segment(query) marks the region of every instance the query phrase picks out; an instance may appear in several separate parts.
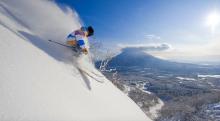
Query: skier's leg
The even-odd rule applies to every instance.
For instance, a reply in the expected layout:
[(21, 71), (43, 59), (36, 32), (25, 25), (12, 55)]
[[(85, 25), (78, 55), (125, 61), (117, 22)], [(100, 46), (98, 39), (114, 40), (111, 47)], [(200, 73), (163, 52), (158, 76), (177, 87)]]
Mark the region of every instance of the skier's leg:
[(81, 54), (81, 48), (78, 46), (73, 46), (72, 51), (73, 49), (74, 55), (74, 56), (78, 56), (77, 57)]

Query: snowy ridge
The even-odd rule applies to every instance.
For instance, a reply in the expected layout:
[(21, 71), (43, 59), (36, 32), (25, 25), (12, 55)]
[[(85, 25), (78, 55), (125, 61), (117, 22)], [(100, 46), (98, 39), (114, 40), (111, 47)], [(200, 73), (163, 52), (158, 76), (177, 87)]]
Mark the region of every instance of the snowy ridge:
[(43, 121), (65, 121), (135, 121), (150, 121), (134, 102), (116, 88), (106, 79), (102, 77), (104, 84), (95, 81), (91, 78), (80, 72), (75, 66), (77, 65), (88, 70), (101, 74), (93, 66), (89, 60), (88, 56), (82, 56), (77, 59), (72, 57), (72, 53), (68, 48), (64, 48), (50, 43), (45, 40), (52, 39), (62, 42), (67, 34), (74, 29), (76, 29), (80, 26), (79, 17), (75, 12), (66, 7), (64, 12), (53, 1), (40, 0), (0, 0), (0, 50), (0, 93), (1, 97), (0, 102), (0, 121), (30, 121), (34, 120)]

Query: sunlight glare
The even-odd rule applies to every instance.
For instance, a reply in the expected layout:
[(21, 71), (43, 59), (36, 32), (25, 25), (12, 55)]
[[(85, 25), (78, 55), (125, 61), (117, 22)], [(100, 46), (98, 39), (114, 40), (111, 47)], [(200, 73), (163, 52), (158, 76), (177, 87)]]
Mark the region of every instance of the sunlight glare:
[(216, 27), (220, 24), (220, 16), (217, 12), (213, 12), (209, 14), (207, 18), (207, 24), (210, 28), (211, 27), (212, 30), (214, 31)]

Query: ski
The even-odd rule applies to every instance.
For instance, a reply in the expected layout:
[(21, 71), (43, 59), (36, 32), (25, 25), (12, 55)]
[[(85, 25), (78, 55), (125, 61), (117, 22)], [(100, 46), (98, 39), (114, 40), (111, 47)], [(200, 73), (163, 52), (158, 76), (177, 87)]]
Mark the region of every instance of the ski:
[(100, 77), (104, 77), (104, 76), (96, 73), (92, 71), (91, 73), (92, 73), (97, 76)]
[[(92, 74), (97, 76), (100, 77), (105, 77), (94, 72), (89, 73), (86, 71), (78, 67), (77, 67), (79, 71), (80, 71), (92, 78), (98, 82), (103, 83), (105, 82), (100, 80), (99, 80), (93, 76), (92, 75)], [(76, 50), (77, 49), (71, 46), (69, 46), (59, 42), (51, 40), (47, 40), (50, 42), (52, 42), (59, 45), (70, 48), (76, 52), (79, 52)]]
[(98, 79), (93, 76), (92, 77), (93, 72), (92, 74), (78, 67), (77, 67), (79, 71), (83, 73), (97, 81), (97, 82), (104, 83), (104, 81)]

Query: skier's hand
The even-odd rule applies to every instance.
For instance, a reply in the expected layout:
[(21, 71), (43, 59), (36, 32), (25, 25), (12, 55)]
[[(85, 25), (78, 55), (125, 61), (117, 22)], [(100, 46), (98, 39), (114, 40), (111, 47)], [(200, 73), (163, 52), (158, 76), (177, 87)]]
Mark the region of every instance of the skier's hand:
[(88, 50), (85, 48), (83, 48), (82, 51), (86, 56), (88, 54)]

